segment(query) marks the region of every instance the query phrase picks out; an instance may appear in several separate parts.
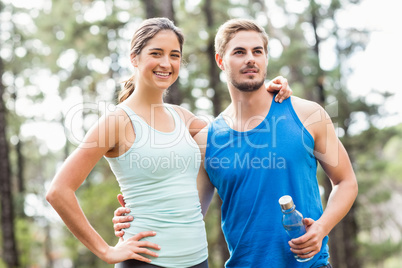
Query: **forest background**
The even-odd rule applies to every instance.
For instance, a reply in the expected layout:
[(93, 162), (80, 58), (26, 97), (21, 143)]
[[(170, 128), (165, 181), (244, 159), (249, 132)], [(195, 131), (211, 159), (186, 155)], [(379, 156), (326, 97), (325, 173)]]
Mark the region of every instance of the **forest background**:
[[(332, 117), (339, 137), (349, 152), (359, 183), (359, 195), (349, 214), (330, 234), (331, 263), (337, 268), (382, 267), (402, 267), (402, 214), (397, 212), (402, 205), (402, 135), (401, 115), (396, 112), (402, 106), (394, 101), (401, 90), (399, 84), (390, 84), (388, 74), (398, 74), (395, 67), (362, 58), (378, 31), (356, 11), (369, 0), (171, 0), (30, 0), (2, 0), (0, 7), (0, 180), (1, 194), (0, 267), (113, 267), (102, 262), (73, 237), (44, 198), (48, 186), (60, 164), (76, 147), (89, 127), (106, 111), (113, 108), (122, 81), (132, 74), (128, 53), (131, 36), (138, 25), (144, 18), (160, 16), (171, 18), (185, 32), (184, 63), (178, 80), (170, 89), (165, 101), (181, 105), (208, 119), (218, 115), (230, 102), (224, 79), (214, 61), (213, 40), (218, 26), (228, 19), (238, 17), (256, 19), (270, 34), (268, 80), (280, 75), (288, 79), (295, 96), (306, 98), (320, 103)], [(111, 219), (117, 206), (118, 185), (106, 162), (102, 160), (79, 189), (77, 195), (88, 219), (109, 244), (116, 244)], [(220, 200), (216, 195), (205, 221), (208, 234), (210, 268), (221, 267), (228, 256), (227, 249), (220, 227)], [(369, 21), (398, 21), (397, 10), (392, 8), (383, 13), (379, 9)], [(319, 169), (319, 178), (324, 205), (331, 187), (323, 172)], [(397, 47), (390, 42), (389, 49), (378, 51), (371, 55), (397, 55)], [(363, 67), (372, 67), (372, 75), (358, 78), (355, 73)], [(381, 83), (369, 83), (374, 76), (380, 77)], [(369, 88), (362, 94), (357, 94), (363, 85)], [(386, 0), (384, 4), (395, 3), (399, 0)]]

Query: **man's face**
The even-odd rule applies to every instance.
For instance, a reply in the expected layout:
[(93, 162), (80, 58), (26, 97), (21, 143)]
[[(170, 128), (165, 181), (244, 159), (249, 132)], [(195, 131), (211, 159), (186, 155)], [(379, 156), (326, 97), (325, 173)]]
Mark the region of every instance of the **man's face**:
[(252, 31), (239, 31), (227, 44), (225, 53), (222, 61), (223, 67), (227, 75), (228, 82), (240, 91), (247, 92), (256, 91), (264, 85), (268, 61), (266, 51), (265, 53), (263, 41), (259, 33)]

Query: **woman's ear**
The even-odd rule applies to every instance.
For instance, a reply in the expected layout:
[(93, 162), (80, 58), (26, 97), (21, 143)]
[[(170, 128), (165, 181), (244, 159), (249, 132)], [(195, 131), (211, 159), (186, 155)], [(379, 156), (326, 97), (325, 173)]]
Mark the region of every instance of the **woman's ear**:
[(137, 55), (133, 54), (131, 57), (131, 62), (134, 67), (138, 67), (137, 59)]

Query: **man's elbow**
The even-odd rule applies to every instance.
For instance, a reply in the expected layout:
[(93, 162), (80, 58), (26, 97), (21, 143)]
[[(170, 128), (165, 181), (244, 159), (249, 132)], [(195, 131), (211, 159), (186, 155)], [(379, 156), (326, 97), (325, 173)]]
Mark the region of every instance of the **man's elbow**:
[(357, 197), (358, 193), (358, 184), (356, 178), (354, 181), (354, 185), (355, 199)]
[(348, 186), (348, 188), (353, 195), (354, 201), (357, 197), (358, 193), (358, 185), (357, 180), (355, 176), (352, 176), (354, 177), (347, 182), (349, 182), (347, 188)]
[(53, 185), (51, 185), (47, 192), (45, 197), (47, 201), (47, 202), (53, 206), (55, 203), (57, 199), (58, 201), (60, 194), (60, 190), (56, 187)]

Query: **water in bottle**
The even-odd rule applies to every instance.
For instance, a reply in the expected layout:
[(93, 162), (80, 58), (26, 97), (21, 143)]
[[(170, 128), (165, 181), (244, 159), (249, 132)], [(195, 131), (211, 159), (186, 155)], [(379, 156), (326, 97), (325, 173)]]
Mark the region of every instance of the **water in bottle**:
[[(280, 197), (279, 202), (280, 206), (283, 213), (282, 223), (286, 231), (291, 239), (300, 237), (306, 233), (305, 227), (303, 223), (303, 217), (301, 213), (295, 209), (295, 206), (292, 197), (288, 195)], [(312, 259), (314, 257), (306, 258), (301, 258), (295, 254), (296, 260), (300, 262), (306, 262)]]

